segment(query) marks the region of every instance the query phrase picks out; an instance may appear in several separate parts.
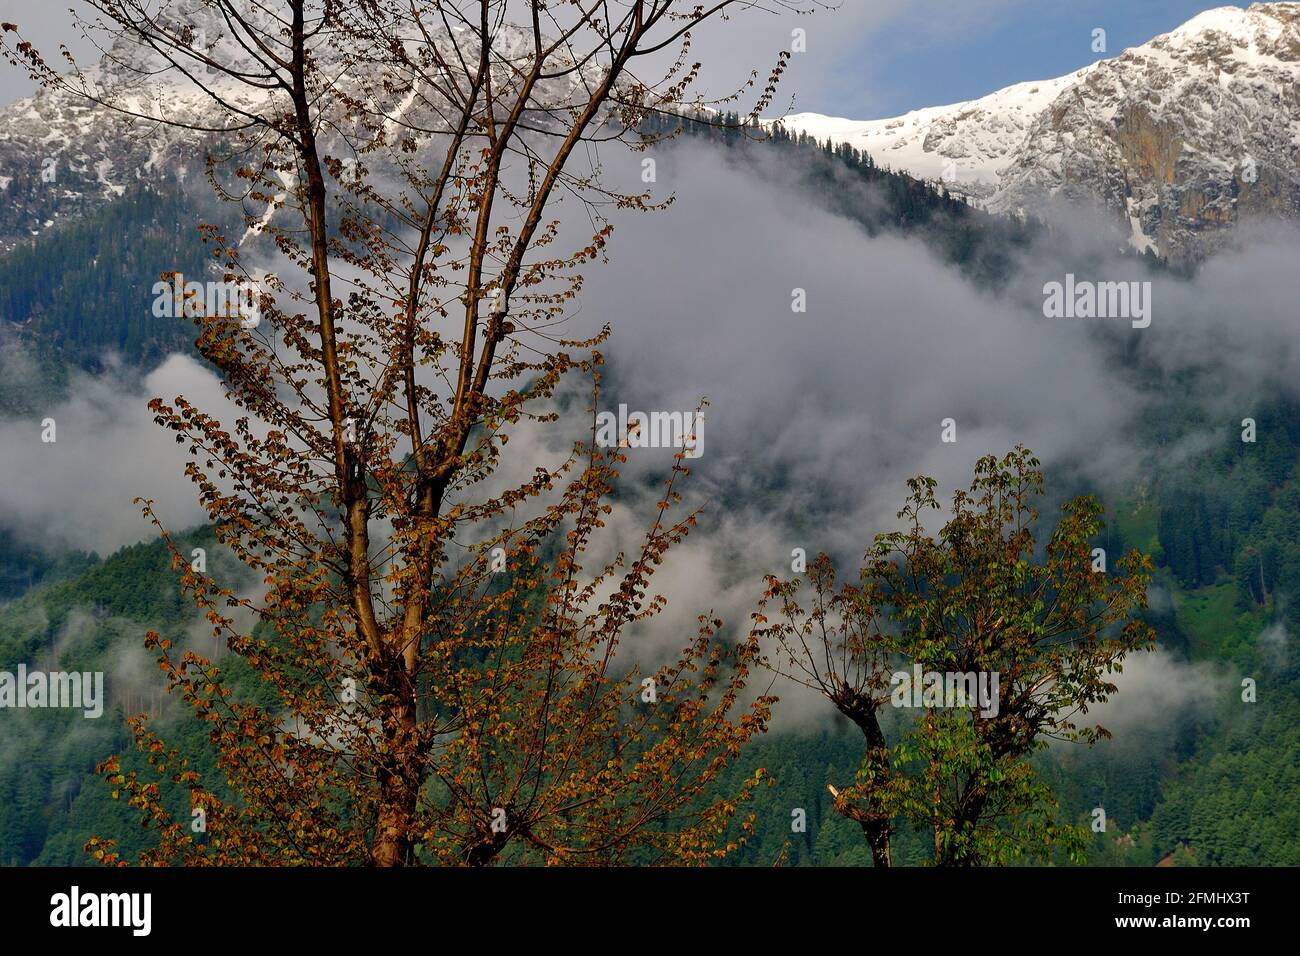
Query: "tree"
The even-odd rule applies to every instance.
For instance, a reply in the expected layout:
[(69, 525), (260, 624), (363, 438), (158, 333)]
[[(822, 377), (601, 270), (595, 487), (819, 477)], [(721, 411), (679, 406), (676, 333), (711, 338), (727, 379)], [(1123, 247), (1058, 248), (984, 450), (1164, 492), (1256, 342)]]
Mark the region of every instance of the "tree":
[[(863, 731), (865, 755), (853, 786), (832, 791), (837, 811), (861, 825), (877, 866), (891, 865), (890, 837), (899, 818), (933, 833), (936, 865), (1002, 864), (1028, 852), (1044, 854), (1057, 844), (1080, 854), (1082, 835), (1055, 822), (1052, 793), (1036, 779), (1029, 757), (1050, 739), (1094, 742), (1110, 734), (1101, 726), (1080, 726), (1077, 719), (1117, 690), (1109, 679), (1130, 652), (1147, 647), (1154, 634), (1135, 614), (1145, 606), (1151, 559), (1132, 551), (1101, 571), (1091, 545), (1103, 528), (1100, 504), (1086, 495), (1063, 504), (1063, 515), (1040, 554), (1033, 529), (1039, 518), (1034, 502), (1043, 492), (1043, 474), (1031, 452), (1019, 446), (1000, 460), (990, 455), (977, 461), (970, 490), (958, 490), (937, 539), (925, 533), (924, 512), (940, 510), (932, 477), (911, 478), (909, 498), (898, 514), (904, 529), (877, 535), (857, 584), (836, 588), (832, 562), (821, 554), (809, 571), (814, 597), (809, 611), (796, 603), (800, 582), (771, 579), (752, 634), (780, 648), (768, 665), (823, 696)], [(887, 706), (913, 703), (903, 691), (913, 666), (929, 675), (985, 675), (998, 678), (996, 708), (969, 697), (950, 699), (948, 685), (909, 722), (889, 722)]]
[[(688, 59), (692, 30), (753, 3), (723, 0), (705, 7), (671, 1), (280, 0), (277, 4), (206, 0), (153, 14), (141, 0), (88, 0), (94, 19), (79, 21), (107, 53), (108, 70), (59, 73), (22, 37), (5, 52), (44, 83), (129, 117), (209, 135), (208, 180), (222, 197), (243, 205), (245, 236), (235, 241), (211, 223), (202, 228), (225, 283), (255, 290), (260, 322), (248, 328), (249, 310), (212, 315), (187, 294), (182, 305), (200, 328), (196, 347), (221, 373), (242, 417), (225, 423), (179, 396), (150, 406), (193, 455), (187, 469), (221, 541), (266, 584), (260, 600), (245, 599), (174, 553), (183, 585), (227, 644), (274, 692), (271, 705), (237, 701), (213, 662), (150, 635), (170, 684), (210, 726), (228, 786), (209, 785), (138, 718), (135, 739), (164, 777), (187, 789), (206, 836), (196, 840), (187, 808), (169, 807), (159, 784), (108, 760), (102, 769), (161, 835), (143, 862), (228, 863), (489, 862), (506, 854), (549, 862), (710, 858), (737, 804), (729, 798), (696, 800), (740, 745), (765, 726), (770, 698), (739, 701), (756, 645), (725, 648), (708, 616), (677, 659), (643, 679), (637, 662), (615, 663), (624, 634), (663, 605), (648, 589), (653, 568), (696, 518), (668, 519), (684, 467), (676, 460), (661, 506), (639, 549), (587, 572), (583, 557), (604, 518), (621, 453), (580, 442), (567, 462), (493, 494), (484, 490), (515, 425), (556, 415), (547, 403), (568, 373), (590, 374), (598, 402), (601, 335), (566, 341), (560, 325), (582, 284), (582, 268), (604, 257), (610, 232), (602, 207), (655, 208), (648, 194), (621, 194), (601, 184), (594, 149), (610, 141), (643, 148), (636, 131), (646, 115), (681, 112), (700, 67)], [(291, 275), (254, 275), (241, 259), (241, 242), (269, 235)], [(552, 251), (569, 239), (553, 209), (561, 196), (580, 202), (595, 230), (569, 253)], [(750, 116), (768, 104), (788, 55), (783, 51)], [(668, 51), (666, 71), (650, 83), (635, 71)], [(121, 862), (109, 840), (88, 847), (107, 862)], [(235, 622), (237, 608), (257, 615), (251, 634)], [(492, 572), (494, 548), (508, 557), (504, 578)]]

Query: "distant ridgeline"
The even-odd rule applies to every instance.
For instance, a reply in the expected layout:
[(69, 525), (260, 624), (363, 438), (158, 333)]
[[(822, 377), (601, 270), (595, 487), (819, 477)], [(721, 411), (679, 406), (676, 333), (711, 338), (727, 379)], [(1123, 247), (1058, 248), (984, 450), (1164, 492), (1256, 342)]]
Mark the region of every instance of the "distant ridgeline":
[[(1300, 624), (1300, 413), (1287, 403), (1243, 411), (1259, 423), (1255, 444), (1197, 412), (1187, 384), (1153, 390), (1139, 434), (1155, 449), (1193, 432), (1220, 434), (1222, 439), (1190, 461), (1171, 466), (1123, 499), (1106, 498), (1110, 553), (1131, 545), (1155, 555), (1165, 599), (1150, 612), (1166, 653), (1219, 674), (1181, 719), (1154, 727), (1132, 726), (1097, 748), (1061, 747), (1042, 755), (1041, 772), (1059, 795), (1066, 818), (1086, 825), (1093, 807), (1105, 806), (1109, 830), (1094, 835), (1091, 860), (1097, 863), (1300, 864), (1300, 784), (1300, 658), (1293, 638)], [(147, 837), (92, 769), (114, 751), (135, 762), (121, 718), (123, 711), (153, 710), (192, 755), (204, 753), (204, 729), (148, 691), (161, 681), (140, 644), (146, 628), (214, 650), (180, 595), (164, 549), (157, 543), (127, 548), (101, 561), (96, 555), (41, 556), (0, 528), (0, 671), (26, 665), (106, 673), (107, 710), (98, 721), (55, 712), (8, 712), (0, 741), (0, 865), (83, 863), (83, 841), (92, 834), (123, 836), (128, 853)], [(202, 275), (206, 261), (186, 196), (143, 185), (81, 220), (63, 222), (0, 257), (0, 347), (11, 337), (38, 351), (50, 375), (65, 374), (68, 363), (93, 371), (110, 351), (144, 367), (175, 349), (189, 349), (195, 332), (189, 321), (153, 317), (151, 287), (163, 271)], [(686, 120), (683, 132), (738, 150), (777, 150), (829, 208), (858, 222), (869, 233), (901, 232), (915, 235), (977, 282), (995, 285), (1007, 274), (1013, 253), (1046, 228), (1034, 221), (987, 215), (927, 183), (881, 168), (850, 146), (826, 147), (781, 130), (725, 129)], [(762, 765), (776, 777), (776, 787), (756, 790), (754, 831), (732, 864), (868, 864), (870, 855), (858, 827), (834, 814), (825, 784), (850, 785), (861, 755), (861, 736), (835, 722), (828, 709), (826, 730), (812, 734), (770, 733), (745, 752), (726, 780), (733, 790), (745, 773)], [(918, 864), (928, 857), (926, 834), (899, 834), (898, 861)], [(0, 412), (32, 415), (31, 397), (0, 384)], [(655, 135), (678, 127), (675, 118), (655, 118), (643, 131)], [(1241, 702), (1239, 681), (1256, 680), (1256, 703)], [(210, 530), (186, 536), (187, 545), (211, 543)], [(805, 830), (791, 830), (794, 809), (804, 809)], [(179, 816), (186, 806), (180, 790), (172, 794)]]
[[(194, 278), (211, 272), (211, 257), (196, 233), (199, 221), (221, 222), (228, 231), (236, 228), (237, 208), (198, 197), (198, 188), (166, 179), (136, 184), (121, 197), (62, 220), (0, 256), (0, 331), (0, 344), (11, 344), (17, 330), (22, 346), (46, 365), (48, 375), (57, 378), (71, 365), (95, 372), (109, 355), (117, 355), (126, 365), (148, 369), (170, 352), (190, 350), (196, 333), (190, 321), (154, 316), (152, 287), (163, 273), (177, 271)], [(1042, 229), (1035, 221), (989, 215), (927, 183), (875, 165), (869, 156), (847, 145), (818, 145), (804, 134), (793, 136), (782, 127), (736, 129), (658, 116), (644, 124), (643, 133), (658, 135), (681, 126), (687, 134), (712, 139), (735, 149), (770, 148), (789, 154), (790, 165), (829, 208), (860, 223), (868, 233), (894, 232), (917, 233), (942, 256), (979, 281), (994, 282), (1007, 273), (1009, 251), (1030, 241)], [(843, 184), (845, 175), (872, 187), (872, 201)], [(0, 394), (0, 402), (10, 409), (13, 403)]]
[[(211, 272), (211, 257), (196, 233), (199, 221), (219, 222), (229, 232), (237, 228), (238, 209), (202, 194), (203, 186), (165, 178), (135, 184), (122, 197), (63, 219), (0, 256), (0, 331), (20, 330), (23, 346), (49, 364), (55, 378), (65, 364), (95, 371), (111, 353), (130, 366), (148, 369), (170, 352), (190, 349), (196, 333), (189, 321), (154, 316), (152, 287), (163, 273), (177, 271), (194, 278)], [(804, 133), (792, 134), (780, 125), (739, 127), (740, 117), (727, 113), (723, 125), (668, 116), (653, 116), (642, 125), (644, 135), (659, 136), (677, 130), (738, 150), (771, 149), (788, 157), (789, 165), (828, 209), (856, 221), (871, 235), (887, 232), (914, 234), (975, 281), (995, 285), (1008, 275), (1012, 253), (1041, 235), (1044, 228), (1036, 219), (988, 214), (947, 193), (943, 187), (876, 165), (870, 156), (847, 144), (819, 144)], [(846, 181), (870, 187), (869, 194), (846, 186)]]
[[(819, 143), (805, 132), (793, 134), (779, 123), (758, 125), (732, 112), (710, 119), (655, 115), (644, 121), (639, 131), (646, 137), (659, 137), (677, 132), (713, 141), (735, 150), (770, 149), (784, 155), (809, 189), (829, 210), (858, 222), (870, 236), (888, 232), (918, 235), (946, 261), (959, 266), (967, 276), (981, 283), (995, 284), (1008, 274), (1011, 252), (1026, 245), (1042, 233), (1044, 226), (1033, 218), (989, 214), (948, 193), (942, 184), (933, 184), (876, 164), (870, 155), (846, 143)], [(869, 195), (849, 187), (855, 184), (871, 187)]]

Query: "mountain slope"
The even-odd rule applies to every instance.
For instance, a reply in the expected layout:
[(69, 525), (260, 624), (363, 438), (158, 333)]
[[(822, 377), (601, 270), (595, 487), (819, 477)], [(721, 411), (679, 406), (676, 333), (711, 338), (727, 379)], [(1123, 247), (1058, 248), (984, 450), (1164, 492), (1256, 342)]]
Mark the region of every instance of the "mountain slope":
[[(206, 194), (209, 156), (228, 175), (232, 153), (261, 148), (259, 128), (274, 128), (276, 118), (294, 109), (287, 88), (273, 83), (265, 65), (252, 57), (219, 8), (200, 0), (176, 0), (156, 16), (159, 24), (195, 53), (165, 56), (129, 33), (95, 34), (108, 48), (99, 61), (65, 77), (68, 88), (47, 87), (0, 110), (0, 252), (40, 234), (61, 218), (76, 218), (126, 194), (133, 186), (168, 181), (195, 186)], [(368, 168), (384, 168), (407, 151), (403, 139), (422, 146), (455, 128), (441, 85), (385, 57), (380, 36), (343, 46), (325, 34), (312, 40), (308, 54), (315, 65), (309, 84), (329, 83), (329, 89), (315, 92), (322, 153), (343, 161), (364, 152)], [(590, 88), (602, 68), (592, 62), (568, 75), (563, 69), (573, 58), (561, 49), (547, 59), (548, 73), (535, 85), (524, 117), (538, 127), (547, 127), (549, 112)], [(504, 104), (533, 53), (532, 29), (504, 22), (490, 32), (491, 71), (497, 100)], [(474, 63), (480, 58), (477, 33), (451, 25), (405, 40), (410, 61), (419, 63), (431, 41), (444, 61)], [(249, 22), (261, 24), (265, 36), (279, 36), (282, 24), (276, 14), (249, 0), (240, 12)], [(208, 57), (248, 76), (246, 83), (212, 67), (196, 65), (195, 56)], [(294, 186), (293, 176), (281, 171), (286, 193)], [(255, 212), (261, 200), (245, 196), (245, 205)], [(56, 51), (44, 50), (46, 61), (55, 60)], [(365, 151), (376, 143), (385, 144), (377, 153)]]
[(889, 120), (854, 121), (801, 112), (781, 121), (788, 128), (862, 148), (881, 164), (926, 178), (944, 179), (949, 189), (987, 204), (992, 211), (1035, 210), (1053, 200), (1099, 202), (1122, 225), (1139, 252), (1149, 247), (1174, 260), (1201, 259), (1224, 242), (1227, 227), (1253, 216), (1300, 217), (1300, 2), (1216, 8), (1145, 44), (1057, 79), (1015, 85), (976, 100), (915, 111)]

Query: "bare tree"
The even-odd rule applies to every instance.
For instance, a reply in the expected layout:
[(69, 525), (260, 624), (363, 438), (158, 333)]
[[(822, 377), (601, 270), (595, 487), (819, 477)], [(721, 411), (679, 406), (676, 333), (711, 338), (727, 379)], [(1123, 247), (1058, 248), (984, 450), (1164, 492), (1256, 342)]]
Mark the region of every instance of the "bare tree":
[[(567, 372), (596, 375), (602, 337), (565, 339), (562, 328), (587, 266), (605, 256), (609, 207), (654, 209), (651, 196), (607, 189), (599, 174), (599, 149), (609, 142), (644, 148), (637, 130), (645, 116), (716, 107), (688, 96), (701, 68), (689, 58), (692, 35), (704, 22), (760, 6), (743, 0), (700, 5), (661, 0), (201, 0), (155, 12), (144, 0), (88, 0), (79, 22), (104, 52), (105, 69), (62, 72), (20, 38), (4, 49), (43, 82), (128, 117), (207, 136), (209, 181), (244, 210), (244, 234), (234, 239), (212, 224), (203, 230), (229, 283), (259, 283), (261, 324), (254, 330), (228, 316), (199, 315), (199, 351), (219, 368), (244, 417), (225, 425), (179, 396), (151, 407), (194, 455), (188, 469), (221, 540), (266, 582), (265, 599), (251, 603), (182, 564), (183, 582), (227, 641), (278, 692), (279, 709), (234, 703), (212, 664), (153, 637), (174, 685), (210, 723), (237, 798), (203, 786), (140, 721), (137, 742), (205, 807), (211, 839), (198, 845), (167, 814), (148, 783), (113, 760), (105, 768), (165, 835), (154, 859), (235, 862), (354, 862), (362, 844), (374, 865), (411, 863), (418, 843), (429, 857), (483, 864), (512, 843), (549, 861), (620, 858), (640, 846), (655, 856), (703, 860), (735, 805), (693, 803), (738, 744), (764, 726), (767, 698), (731, 720), (753, 647), (723, 651), (707, 618), (678, 661), (658, 674), (658, 704), (636, 710), (636, 671), (612, 666), (621, 633), (663, 603), (647, 594), (648, 575), (695, 519), (666, 520), (681, 462), (640, 549), (583, 579), (581, 556), (602, 518), (619, 453), (579, 445), (567, 464), (492, 496), (473, 493), (496, 467), (513, 425), (555, 414), (546, 404)], [(269, 237), (292, 274), (252, 274), (240, 247)], [(569, 198), (593, 229), (568, 252), (555, 205)], [(754, 94), (753, 117), (769, 103), (788, 54), (763, 79), (754, 73), (735, 95)], [(486, 566), (492, 547), (509, 554), (510, 587), (500, 588)], [(252, 607), (266, 630), (242, 634), (226, 608)], [(485, 528), (469, 562), (450, 556), (472, 528)], [(351, 679), (364, 689), (355, 704), (339, 696)], [(674, 830), (666, 821), (691, 806), (693, 821)], [(96, 854), (116, 860), (111, 844), (92, 840)], [(769, 8), (797, 9), (811, 4), (771, 0)]]

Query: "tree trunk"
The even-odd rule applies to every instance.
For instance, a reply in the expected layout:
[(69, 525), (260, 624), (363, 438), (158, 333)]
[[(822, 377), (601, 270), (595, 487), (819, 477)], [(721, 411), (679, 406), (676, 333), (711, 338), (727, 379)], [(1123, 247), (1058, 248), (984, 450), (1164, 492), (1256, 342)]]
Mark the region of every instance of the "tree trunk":
[[(865, 737), (864, 769), (868, 770), (870, 781), (888, 781), (890, 766), (888, 745), (876, 714), (874, 702), (855, 693), (835, 702), (839, 710), (859, 727)], [(878, 867), (892, 867), (891, 843), (892, 819), (872, 790), (866, 790), (866, 807), (846, 805), (840, 812), (859, 823), (871, 849), (874, 865)]]
[(413, 862), (417, 802), (422, 778), (419, 766), (414, 688), (399, 658), (390, 665), (390, 677), (385, 681), (384, 696), (389, 703), (383, 709), (385, 760), (379, 774), (379, 797), (375, 834), (371, 850), (371, 864), (380, 867), (406, 866)]

